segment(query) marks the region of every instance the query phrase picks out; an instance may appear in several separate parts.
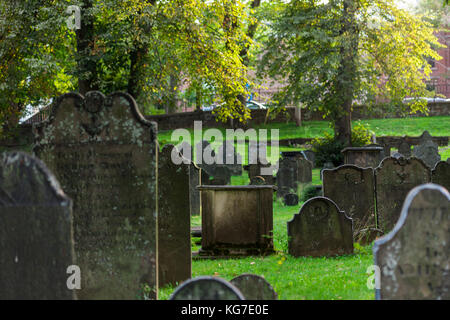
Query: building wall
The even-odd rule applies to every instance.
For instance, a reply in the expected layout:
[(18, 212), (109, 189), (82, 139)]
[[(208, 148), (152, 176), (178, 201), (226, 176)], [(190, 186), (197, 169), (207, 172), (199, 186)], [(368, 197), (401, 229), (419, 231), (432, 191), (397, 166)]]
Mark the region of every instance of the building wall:
[(443, 58), (438, 61), (432, 61), (432, 72), (430, 77), (431, 79), (426, 83), (431, 87), (435, 88), (437, 94), (441, 94), (450, 99), (450, 79), (449, 81), (450, 73), (450, 32), (445, 32), (441, 31), (436, 34), (438, 38), (440, 43), (445, 45), (445, 48), (440, 48), (437, 50), (438, 54)]

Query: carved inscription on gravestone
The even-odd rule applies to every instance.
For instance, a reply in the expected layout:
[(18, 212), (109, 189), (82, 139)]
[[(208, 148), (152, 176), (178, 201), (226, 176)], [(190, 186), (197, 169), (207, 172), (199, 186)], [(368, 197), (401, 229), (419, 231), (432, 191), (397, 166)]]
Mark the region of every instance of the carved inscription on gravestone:
[(139, 111), (133, 98), (129, 94), (116, 93), (106, 97), (100, 92), (93, 91), (87, 93), (85, 98), (79, 94), (71, 93), (59, 97), (48, 120), (33, 128), (35, 135), (34, 151), (54, 173), (60, 182), (65, 192), (73, 199), (74, 231), (76, 260), (82, 271), (82, 286), (78, 296), (82, 299), (135, 299), (139, 297), (144, 286), (150, 287), (150, 297), (156, 297), (157, 283), (156, 262), (157, 198), (156, 177), (157, 168), (156, 139), (156, 124), (145, 120)]
[(435, 299), (450, 300), (450, 194), (443, 187), (433, 184), (426, 184), (415, 188), (408, 194), (403, 206), (400, 218), (393, 231), (384, 237), (376, 241), (373, 248), (375, 263), (380, 269), (380, 286), (375, 294), (378, 299)]
[(431, 173), (429, 169), (422, 160), (415, 158), (409, 158), (407, 159), (402, 157), (397, 159), (390, 157), (383, 160), (379, 167), (375, 168), (376, 192), (376, 202), (377, 210), (378, 228), (387, 233), (393, 228), (399, 218), (403, 202), (410, 190), (417, 186), (431, 181)]

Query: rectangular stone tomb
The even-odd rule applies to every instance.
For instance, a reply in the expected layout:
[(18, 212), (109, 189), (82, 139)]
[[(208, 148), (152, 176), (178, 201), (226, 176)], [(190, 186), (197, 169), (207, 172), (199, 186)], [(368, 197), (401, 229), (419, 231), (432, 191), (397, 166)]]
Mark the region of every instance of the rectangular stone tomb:
[(341, 151), (344, 155), (344, 164), (352, 164), (364, 168), (369, 167), (376, 168), (380, 163), (383, 158), (383, 149), (381, 146), (373, 145), (374, 146), (369, 145), (364, 147), (347, 147)]
[(273, 209), (272, 205), (273, 193), (273, 186), (263, 185), (250, 185), (248, 186), (199, 186), (202, 202), (202, 247), (199, 252), (199, 256), (241, 256), (269, 254), (273, 252), (273, 241), (272, 237), (273, 225)]
[(33, 127), (35, 138), (34, 153), (43, 160), (56, 176), (65, 192), (73, 199), (73, 222), (76, 260), (81, 269), (81, 289), (77, 293), (79, 299), (136, 299), (143, 296), (145, 288), (150, 288), (146, 294), (152, 298), (156, 298), (157, 288), (157, 180), (157, 141), (156, 124), (145, 120), (139, 111), (135, 100), (127, 93), (114, 93), (106, 97), (101, 92), (91, 91), (84, 96), (74, 93), (66, 94), (58, 98), (52, 108), (52, 113), (48, 120)]

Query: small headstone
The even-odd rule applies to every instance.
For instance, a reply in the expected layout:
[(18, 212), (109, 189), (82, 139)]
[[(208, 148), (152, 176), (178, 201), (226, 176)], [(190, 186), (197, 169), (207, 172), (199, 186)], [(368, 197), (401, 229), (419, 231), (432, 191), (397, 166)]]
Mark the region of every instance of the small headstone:
[(434, 168), (437, 162), (441, 160), (439, 153), (438, 146), (435, 142), (433, 142), (432, 138), (426, 130), (422, 135), (420, 139), (420, 144), (414, 147), (413, 152), (413, 156), (422, 159), (430, 169)]
[(217, 277), (203, 276), (188, 280), (175, 289), (170, 298), (170, 300), (245, 300), (245, 299), (241, 292), (233, 285), (223, 279)]
[(243, 274), (234, 278), (230, 281), (234, 286), (238, 288), (245, 298), (247, 300), (277, 300), (277, 294), (274, 290), (272, 286), (262, 277), (257, 275), (251, 274)]
[(191, 248), (190, 225), (189, 188), (189, 166), (183, 163), (178, 165), (173, 163), (172, 158), (172, 153), (180, 154), (178, 150), (174, 145), (166, 144), (158, 155), (158, 268), (159, 286), (164, 286), (168, 284), (174, 285), (191, 278)]
[(17, 299), (21, 300), (76, 299), (76, 287), (68, 288), (68, 278), (73, 271), (68, 267), (75, 265), (74, 260), (72, 228), (72, 201), (65, 195), (56, 179), (39, 159), (20, 152), (0, 154), (0, 300)]
[(261, 176), (256, 176), (252, 178), (250, 182), (250, 185), (265, 185), (266, 183), (265, 184), (265, 179)]
[(294, 157), (282, 157), (279, 161), (279, 166), (276, 178), (278, 190), (277, 193), (277, 198), (283, 198), (288, 193), (296, 193), (298, 186), (298, 174), (297, 159)]
[(373, 249), (375, 263), (380, 269), (380, 276), (379, 287), (375, 294), (377, 299), (423, 300), (427, 299), (450, 300), (450, 262), (449, 258), (450, 246), (450, 195), (446, 189), (434, 184), (426, 184), (414, 188), (405, 199), (400, 217), (394, 229), (388, 234), (375, 242)]
[(244, 166), (244, 170), (248, 171), (248, 175), (251, 182), (254, 177), (255, 177), (259, 176), (263, 178), (266, 185), (271, 185), (275, 184), (273, 175), (263, 174), (264, 173), (262, 169), (267, 168), (271, 166), (270, 162), (269, 164), (264, 165), (260, 164), (251, 164)]
[(436, 184), (440, 185), (447, 189), (449, 192), (450, 190), (450, 162), (447, 162), (441, 161), (437, 163), (435, 167), (432, 171), (432, 182)]
[(293, 193), (289, 193), (285, 195), (283, 201), (286, 206), (294, 206), (298, 205), (299, 199), (298, 195)]
[(327, 169), (323, 171), (323, 184), (324, 196), (329, 198), (335, 202), (341, 210), (343, 210), (347, 215), (353, 219), (353, 231), (356, 235), (360, 230), (368, 228), (374, 228), (376, 225), (375, 200), (375, 180), (372, 168), (362, 168), (352, 165), (344, 165), (334, 169)]
[[(58, 98), (48, 120), (33, 127), (35, 138), (34, 152), (43, 160), (56, 176), (64, 191), (73, 199), (73, 223), (76, 260), (82, 272), (81, 287), (77, 292), (79, 299), (134, 299), (147, 293), (151, 298), (156, 298), (157, 286), (157, 147), (156, 123), (147, 121), (140, 112), (134, 99), (126, 93), (114, 93), (106, 97), (98, 91), (90, 91), (84, 96), (74, 93), (66, 94)], [(143, 292), (144, 284), (150, 288), (149, 292)]]
[(378, 228), (382, 230), (386, 233), (392, 230), (400, 215), (402, 203), (410, 190), (417, 186), (431, 181), (431, 172), (422, 160), (415, 158), (401, 158), (397, 159), (390, 157), (383, 160), (379, 167), (375, 169), (376, 193), (376, 204), (377, 210)]
[(297, 159), (298, 172), (297, 177), (297, 181), (301, 183), (308, 183), (312, 182), (312, 172), (313, 166), (312, 162), (306, 159), (300, 158)]
[(339, 210), (336, 204), (331, 200), (325, 197), (315, 197), (304, 203), (299, 213), (294, 215), (293, 219), (287, 223), (288, 229), (288, 248), (289, 254), (296, 257), (303, 256), (311, 256), (315, 257), (324, 256), (335, 256), (349, 254), (353, 253), (352, 219), (346, 216), (344, 212)]

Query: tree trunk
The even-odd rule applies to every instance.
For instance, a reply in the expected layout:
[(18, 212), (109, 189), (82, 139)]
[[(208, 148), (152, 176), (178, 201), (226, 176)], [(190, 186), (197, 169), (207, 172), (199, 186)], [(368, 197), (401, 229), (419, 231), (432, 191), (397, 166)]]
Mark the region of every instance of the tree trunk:
[(358, 51), (358, 43), (359, 39), (356, 21), (357, 0), (344, 0), (341, 35), (344, 37), (344, 42), (341, 46), (340, 52), (341, 54), (341, 64), (338, 73), (338, 81), (335, 94), (337, 94), (341, 103), (341, 107), (336, 114), (334, 118), (334, 131), (336, 140), (341, 142), (347, 146), (351, 146), (351, 109), (353, 100), (354, 88), (354, 82), (357, 76), (356, 63), (356, 59)]
[[(93, 22), (94, 18), (92, 14), (93, 0), (86, 0), (81, 10), (81, 29), (76, 30), (77, 48), (77, 59), (78, 89), (80, 93), (84, 95), (87, 92), (93, 90), (98, 90), (98, 77), (96, 68), (97, 68), (96, 62), (92, 53), (92, 49), (95, 41), (94, 38), (95, 33)], [(87, 14), (88, 10), (92, 13)]]

